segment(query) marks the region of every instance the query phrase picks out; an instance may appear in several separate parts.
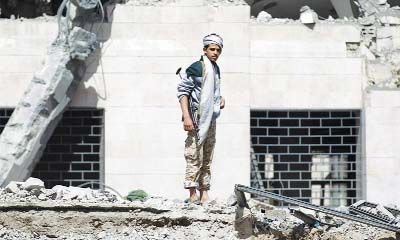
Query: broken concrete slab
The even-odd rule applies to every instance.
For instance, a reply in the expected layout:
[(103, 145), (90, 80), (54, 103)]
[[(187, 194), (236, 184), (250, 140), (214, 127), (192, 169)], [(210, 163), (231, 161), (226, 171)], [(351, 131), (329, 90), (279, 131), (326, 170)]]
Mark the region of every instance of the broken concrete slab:
[(257, 22), (267, 22), (271, 20), (272, 18), (272, 17), (269, 13), (265, 11), (261, 11), (257, 16)]
[(308, 6), (302, 6), (300, 10), (300, 22), (304, 24), (315, 24), (317, 21), (318, 23), (318, 17), (317, 13)]
[(365, 26), (370, 26), (374, 24), (376, 20), (376, 18), (373, 14), (372, 16), (369, 16), (361, 18), (358, 19), (359, 24)]
[(390, 7), (390, 5), (386, 3), (381, 2), (382, 4), (379, 3), (379, 2), (372, 0), (358, 0), (357, 3), (358, 3), (360, 8), (360, 12), (364, 14), (364, 16), (369, 16), (380, 12), (384, 12), (388, 10)]
[(5, 188), (6, 191), (12, 193), (17, 193), (21, 190), (20, 189), (17, 183), (13, 181), (9, 183)]
[(392, 70), (391, 66), (387, 64), (375, 61), (370, 61), (367, 65), (367, 74), (368, 78), (376, 84), (380, 84), (389, 81), (391, 81), (393, 77)]
[(377, 17), (378, 17), (378, 19), (382, 25), (400, 25), (400, 16), (396, 15), (379, 14)]
[(26, 180), (26, 181), (21, 184), (21, 188), (27, 191), (30, 191), (34, 189), (40, 189), (44, 188), (44, 183), (41, 179), (31, 177)]

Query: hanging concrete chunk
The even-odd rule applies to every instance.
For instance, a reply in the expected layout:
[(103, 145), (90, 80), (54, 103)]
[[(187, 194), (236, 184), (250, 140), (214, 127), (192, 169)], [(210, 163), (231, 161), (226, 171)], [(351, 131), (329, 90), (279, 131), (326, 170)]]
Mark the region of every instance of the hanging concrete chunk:
[[(75, 26), (72, 30), (62, 28), (58, 37), (51, 45), (43, 69), (35, 74), (29, 86), (20, 100), (8, 122), (0, 136), (0, 186), (5, 186), (11, 181), (22, 181), (29, 177), (40, 157), (48, 140), (52, 134), (60, 119), (64, 110), (71, 100), (79, 84), (82, 74), (79, 73), (83, 67), (83, 62), (96, 47), (96, 35), (83, 29)], [(79, 1), (90, 6), (91, 1)]]

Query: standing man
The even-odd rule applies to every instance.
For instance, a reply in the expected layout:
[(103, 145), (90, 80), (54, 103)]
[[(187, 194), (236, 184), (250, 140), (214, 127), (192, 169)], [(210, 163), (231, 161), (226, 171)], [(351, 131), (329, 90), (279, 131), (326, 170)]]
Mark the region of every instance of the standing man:
[(216, 121), (220, 114), (220, 109), (223, 109), (225, 105), (225, 100), (220, 94), (220, 71), (216, 62), (220, 55), (223, 47), (223, 39), (218, 35), (213, 33), (203, 37), (203, 50), (204, 54), (199, 61), (194, 62), (190, 67), (186, 69), (186, 76), (184, 75), (177, 88), (178, 92), (177, 96), (179, 100), (183, 116), (183, 128), (188, 134), (185, 144), (185, 148), (186, 170), (184, 184), (184, 188), (189, 190), (190, 198), (190, 202), (194, 202), (198, 200), (196, 189), (200, 191), (200, 202), (205, 203), (209, 201), (208, 191), (210, 187), (211, 172), (210, 167), (212, 161), (215, 143)]

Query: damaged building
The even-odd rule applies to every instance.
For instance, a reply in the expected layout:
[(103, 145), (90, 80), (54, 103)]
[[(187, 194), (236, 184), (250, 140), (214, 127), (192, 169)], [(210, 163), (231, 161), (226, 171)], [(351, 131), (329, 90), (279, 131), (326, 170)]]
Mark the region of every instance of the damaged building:
[[(88, 22), (82, 13), (61, 13), (74, 15), (69, 24), (81, 27), (96, 35), (97, 45), (90, 34), (74, 42), (89, 41), (78, 46), (85, 56), (77, 57), (81, 62), (78, 69), (68, 77), (58, 78), (58, 87), (42, 105), (55, 112), (54, 116), (39, 111), (37, 121), (33, 121), (30, 106), (40, 105), (35, 98), (42, 80), (54, 73), (51, 43), (58, 37), (60, 27), (56, 14), (61, 1), (1, 1), (0, 37), (0, 127), (5, 130), (1, 136), (0, 167), (3, 187), (13, 180), (22, 181), (31, 176), (42, 179), (49, 188), (56, 185), (102, 187), (106, 186), (123, 195), (134, 189), (144, 189), (151, 194), (173, 198), (184, 198), (185, 192), (182, 186), (184, 172), (183, 149), (185, 134), (181, 125), (181, 112), (176, 98), (177, 68), (185, 68), (202, 54), (201, 40), (205, 33), (218, 32), (225, 40), (224, 52), (219, 61), (222, 70), (222, 94), (228, 102), (218, 124), (218, 138), (213, 167), (212, 193), (215, 197), (228, 198), (237, 182), (323, 206), (350, 205), (361, 199), (387, 204), (400, 204), (400, 194), (392, 189), (399, 176), (400, 152), (397, 147), (400, 116), (399, 106), (400, 66), (400, 9), (396, 1), (372, 0), (347, 1), (329, 0), (313, 5), (312, 1), (167, 0), (163, 1), (141, 0), (122, 2), (103, 1), (102, 5), (88, 13), (97, 17)], [(42, 127), (21, 131), (14, 130), (25, 123)], [(58, 124), (35, 125), (42, 117)], [(63, 68), (71, 68), (71, 64), (66, 62)]]

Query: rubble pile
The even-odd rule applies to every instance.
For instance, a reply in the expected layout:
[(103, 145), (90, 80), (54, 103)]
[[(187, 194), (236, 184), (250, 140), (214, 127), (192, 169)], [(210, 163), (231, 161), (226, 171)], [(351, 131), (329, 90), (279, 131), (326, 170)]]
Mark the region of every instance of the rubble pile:
[(73, 186), (68, 187), (59, 185), (54, 186), (52, 189), (46, 189), (43, 182), (39, 179), (35, 178), (30, 178), (24, 182), (17, 182), (13, 181), (9, 183), (6, 187), (2, 189), (0, 187), (0, 202), (26, 202), (33, 203), (41, 201), (49, 201), (53, 200), (60, 201), (74, 201), (74, 200), (82, 202), (101, 202), (114, 203), (118, 201), (122, 202), (122, 200), (118, 200), (117, 196), (113, 194), (106, 191), (100, 190), (95, 190), (88, 188), (73, 187)]
[(363, 12), (364, 16), (358, 20), (361, 27), (361, 32), (362, 40), (358, 52), (360, 56), (365, 56), (367, 60), (367, 74), (369, 85), (380, 88), (396, 88), (400, 87), (400, 37), (399, 33), (400, 21), (400, 7), (390, 7), (386, 0), (376, 2), (369, 0), (364, 0), (360, 2), (359, 0), (361, 12)]
[(227, 6), (231, 5), (235, 6), (242, 5), (249, 5), (243, 0), (205, 0), (206, 4), (213, 6), (217, 6), (215, 7), (222, 6)]
[[(182, 240), (189, 239), (224, 239), (228, 240), (247, 239), (328, 239), (336, 240), (360, 239), (378, 239), (383, 240), (396, 239), (394, 233), (314, 212), (305, 209), (301, 210), (324, 222), (338, 227), (306, 223), (291, 214), (292, 208), (278, 208), (256, 200), (248, 200), (250, 209), (244, 209), (234, 206), (235, 198), (230, 198), (227, 203), (215, 201), (204, 205), (189, 204), (177, 199), (174, 200), (151, 196), (141, 200), (132, 202), (119, 198), (113, 194), (106, 191), (74, 187), (56, 186), (51, 189), (46, 189), (40, 179), (31, 178), (24, 182), (12, 182), (5, 188), (0, 188), (0, 239), (66, 239), (70, 240), (85, 239), (170, 239)], [(61, 208), (68, 205), (68, 209)], [(82, 208), (86, 206), (91, 208)]]
[[(188, 0), (135, 0), (127, 0), (123, 1), (124, 2), (128, 5), (139, 6), (159, 6), (177, 3), (181, 2), (185, 3), (184, 2)], [(200, 1), (198, 0), (196, 1), (192, 1), (190, 2), (202, 3), (206, 5), (215, 6), (215, 7), (222, 6), (228, 6), (249, 5), (243, 0), (204, 0)]]
[(163, 5), (171, 3), (175, 3), (177, 1), (175, 0), (127, 0), (122, 2), (128, 5), (139, 6), (152, 6)]
[(222, 239), (237, 239), (233, 224), (235, 208), (222, 203), (215, 202), (209, 205), (203, 205), (188, 204), (181, 200), (172, 200), (159, 197), (148, 197), (140, 201), (131, 202), (120, 198), (109, 192), (102, 190), (94, 190), (89, 188), (67, 187), (58, 185), (50, 189), (46, 189), (41, 179), (31, 178), (24, 182), (11, 182), (4, 188), (0, 188), (0, 239), (67, 239), (71, 240), (80, 239)]
[[(243, 238), (254, 237), (250, 239), (299, 239), (303, 240), (310, 239), (339, 240), (381, 240), (398, 239), (395, 233), (339, 218), (330, 216), (326, 214), (316, 212), (302, 208), (300, 210), (317, 219), (324, 224), (310, 224), (306, 223), (292, 215), (290, 208), (277, 208), (267, 204), (252, 200), (248, 201), (251, 210), (244, 209), (243, 213), (239, 214), (238, 218), (235, 224), (238, 231), (239, 237)], [(349, 209), (341, 207), (336, 210), (346, 211)]]

